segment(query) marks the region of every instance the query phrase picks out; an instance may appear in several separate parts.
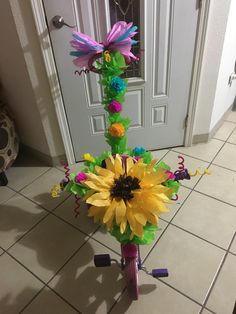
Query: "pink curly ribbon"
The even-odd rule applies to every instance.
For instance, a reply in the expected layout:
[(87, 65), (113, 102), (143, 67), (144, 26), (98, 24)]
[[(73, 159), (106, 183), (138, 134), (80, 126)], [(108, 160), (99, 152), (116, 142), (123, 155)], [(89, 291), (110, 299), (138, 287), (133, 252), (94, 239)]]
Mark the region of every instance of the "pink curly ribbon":
[(178, 155), (178, 158), (181, 160), (178, 162), (179, 168), (180, 172), (181, 171), (185, 169), (184, 166), (184, 157), (180, 155)]
[(69, 182), (70, 167), (69, 169), (68, 164), (63, 161), (61, 161), (61, 165), (64, 167), (65, 171), (65, 176)]

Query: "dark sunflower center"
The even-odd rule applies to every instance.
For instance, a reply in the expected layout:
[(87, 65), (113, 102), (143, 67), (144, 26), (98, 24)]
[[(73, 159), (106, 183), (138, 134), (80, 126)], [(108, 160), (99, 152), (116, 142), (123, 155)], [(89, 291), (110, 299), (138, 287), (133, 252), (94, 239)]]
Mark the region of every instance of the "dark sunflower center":
[(111, 191), (111, 196), (114, 197), (119, 197), (125, 199), (123, 200), (128, 200), (134, 197), (132, 191), (140, 188), (139, 182), (140, 184), (139, 178), (128, 176), (123, 175), (119, 177), (119, 179), (115, 179)]

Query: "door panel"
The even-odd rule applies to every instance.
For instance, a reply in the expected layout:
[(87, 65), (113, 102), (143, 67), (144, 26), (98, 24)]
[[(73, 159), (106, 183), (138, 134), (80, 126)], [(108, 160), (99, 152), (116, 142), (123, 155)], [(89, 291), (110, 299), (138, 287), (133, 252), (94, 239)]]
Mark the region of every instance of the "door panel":
[[(92, 73), (79, 76), (74, 74), (76, 69), (72, 62), (72, 57), (68, 55), (71, 49), (68, 44), (71, 39), (71, 29), (64, 27), (60, 30), (53, 28), (50, 21), (56, 15), (62, 15), (67, 23), (71, 25), (77, 25), (78, 30), (91, 36), (100, 43), (116, 19), (122, 17), (127, 18), (133, 15), (139, 23), (139, 35), (140, 45), (135, 49), (145, 49), (139, 65), (134, 65), (126, 75), (129, 79), (128, 88), (123, 108), (123, 115), (128, 116), (133, 120), (128, 133), (128, 143), (130, 147), (143, 146), (147, 149), (154, 149), (182, 145), (184, 140), (184, 121), (187, 111), (188, 99), (191, 77), (198, 12), (196, 8), (196, 0), (133, 0), (128, 1), (100, 0), (45, 0), (44, 4), (50, 32), (60, 82), (71, 136), (74, 150), (77, 161), (81, 159), (81, 155), (86, 152), (90, 152), (96, 155), (109, 148), (106, 143), (103, 135), (106, 128), (106, 115), (101, 104), (102, 94), (102, 89), (98, 82), (99, 75)], [(121, 7), (117, 8), (117, 2)]]

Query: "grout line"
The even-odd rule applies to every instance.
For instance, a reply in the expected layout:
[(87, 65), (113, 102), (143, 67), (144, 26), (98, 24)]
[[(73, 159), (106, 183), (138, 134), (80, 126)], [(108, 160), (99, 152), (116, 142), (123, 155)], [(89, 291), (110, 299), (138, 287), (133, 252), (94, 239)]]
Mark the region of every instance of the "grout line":
[(208, 242), (207, 243), (212, 245), (218, 248), (219, 249), (226, 251), (227, 249), (224, 248), (212, 242), (207, 240), (208, 239), (203, 238), (200, 236), (186, 229), (184, 229), (184, 228), (173, 223), (170, 223), (170, 225), (171, 225), (183, 231), (184, 231), (197, 238), (204, 241), (204, 242)]
[(228, 140), (236, 128), (235, 126), (234, 128), (231, 132), (227, 138), (225, 142), (219, 150), (218, 152), (212, 160), (211, 163), (212, 164), (219, 153), (223, 148), (226, 144)]
[(163, 231), (162, 233), (148, 253), (144, 259), (142, 263), (143, 265), (147, 259), (156, 246), (156, 245), (164, 234), (168, 228), (171, 223), (171, 222), (180, 210), (189, 197), (193, 191), (192, 188), (190, 192), (187, 196), (178, 209), (174, 215), (169, 221), (164, 221), (168, 223), (166, 227)]
[[(5, 250), (3, 250), (7, 252), (11, 248), (18, 242), (34, 229), (35, 227), (45, 219), (51, 214), (52, 214), (52, 212), (44, 208), (40, 205), (34, 201), (33, 201), (27, 197), (23, 195), (20, 192), (19, 194), (25, 198), (38, 206), (40, 207), (38, 208), (43, 208), (41, 209), (46, 211), (44, 212), (48, 214), (44, 214), (46, 215), (44, 216), (30, 228), (21, 236), (11, 245)], [(61, 203), (59, 204), (55, 207), (55, 209), (61, 205), (63, 203)]]
[(51, 213), (48, 213), (44, 216), (30, 228), (21, 236), (12, 244), (5, 250), (7, 252), (17, 243), (29, 233), (40, 223), (47, 218), (50, 214)]
[(45, 286), (49, 289), (54, 293), (66, 303), (76, 311), (77, 313), (82, 314), (82, 312), (81, 312), (73, 305), (68, 301), (61, 295), (56, 291), (51, 288), (51, 287), (46, 284)]
[(197, 305), (202, 306), (202, 304), (186, 294), (173, 286), (160, 278), (157, 278), (157, 280), (161, 282), (170, 288), (174, 290), (185, 297), (197, 304)]
[(236, 207), (236, 205), (233, 204), (222, 200), (223, 199), (220, 199), (205, 193), (198, 190), (193, 189), (195, 190), (194, 191), (198, 193), (211, 198), (221, 202), (225, 204), (229, 205), (233, 207)]
[(30, 185), (43, 175), (50, 171), (50, 170), (54, 168), (52, 167), (46, 167), (50, 169), (48, 169), (44, 172), (38, 176), (32, 181), (28, 183), (23, 187), (18, 190), (15, 190), (14, 188), (7, 185), (9, 188), (16, 192), (20, 192), (21, 191)]
[(125, 287), (121, 292), (120, 296), (115, 301), (111, 307), (108, 311), (107, 314), (110, 314), (112, 310), (113, 310), (116, 305), (121, 299), (127, 289), (127, 287)]
[(223, 267), (227, 257), (230, 252), (230, 249), (233, 242), (236, 237), (236, 232), (235, 232), (226, 251), (224, 256), (223, 257), (221, 262), (210, 286), (204, 300), (202, 308), (199, 314), (203, 313), (202, 312), (206, 307), (207, 302), (214, 287), (221, 271)]
[(177, 154), (181, 154), (190, 158), (200, 161), (207, 163), (209, 163), (211, 162), (197, 157), (194, 157), (188, 154), (177, 151), (176, 151), (173, 149), (172, 149), (169, 151), (176, 153)]
[(4, 252), (8, 255), (24, 268), (26, 270), (37, 279), (44, 285), (46, 284), (43, 280), (34, 273), (26, 266), (19, 260), (13, 255), (7, 251)]
[(232, 172), (236, 172), (236, 170), (234, 170), (224, 166), (216, 164), (217, 163), (212, 162), (212, 165), (216, 166), (220, 168), (224, 168), (222, 169), (228, 170)]
[(45, 285), (40, 289), (39, 290), (30, 300), (19, 312), (19, 314), (23, 313), (24, 310), (35, 300), (40, 293), (44, 290), (45, 286)]

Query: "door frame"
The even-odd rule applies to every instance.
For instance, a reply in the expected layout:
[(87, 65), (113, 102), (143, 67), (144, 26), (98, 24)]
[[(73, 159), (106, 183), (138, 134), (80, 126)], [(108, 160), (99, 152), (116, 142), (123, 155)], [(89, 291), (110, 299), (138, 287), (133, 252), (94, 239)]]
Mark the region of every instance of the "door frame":
[[(66, 116), (63, 98), (58, 75), (54, 58), (52, 46), (42, 0), (30, 0), (36, 27), (39, 42), (42, 53), (51, 93), (54, 104), (59, 125), (65, 149), (66, 156), (69, 164), (75, 164), (75, 157), (68, 124)], [(209, 12), (210, 0), (196, 0), (196, 5), (199, 12), (194, 56), (192, 73), (192, 77), (190, 85), (188, 108), (187, 117), (186, 115), (184, 146), (192, 146), (193, 132), (197, 100), (202, 62)]]

